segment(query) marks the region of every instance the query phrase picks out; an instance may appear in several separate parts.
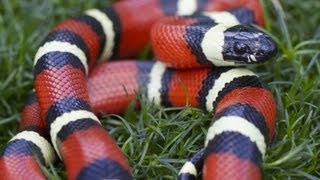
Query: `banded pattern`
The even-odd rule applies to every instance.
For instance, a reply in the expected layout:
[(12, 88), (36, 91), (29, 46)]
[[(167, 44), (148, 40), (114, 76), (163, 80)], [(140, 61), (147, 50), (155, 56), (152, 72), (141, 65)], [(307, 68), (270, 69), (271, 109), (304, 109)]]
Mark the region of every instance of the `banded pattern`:
[(47, 136), (45, 132), (44, 127), (41, 123), (40, 111), (36, 96), (33, 92), (28, 99), (26, 103), (25, 107), (23, 111), (23, 118), (20, 124), (20, 133), (14, 136), (5, 147), (1, 155), (0, 162), (1, 175), (1, 179), (23, 179), (27, 177), (31, 179), (45, 179), (45, 177), (41, 170), (39, 166), (40, 163), (46, 165), (52, 164), (55, 160), (55, 153), (53, 148), (47, 140)]
[[(225, 179), (236, 177), (240, 179), (256, 179), (261, 178), (261, 171), (260, 166), (264, 158), (267, 140), (271, 141), (275, 125), (274, 121), (275, 117), (275, 104), (273, 99), (271, 93), (263, 88), (253, 87), (244, 87), (233, 90), (222, 98), (216, 106), (216, 112), (213, 123), (209, 129), (206, 139), (206, 144), (204, 168), (204, 173), (210, 172), (209, 176), (203, 176), (209, 179), (221, 178), (222, 174)], [(230, 170), (236, 167), (236, 170), (230, 171)], [(232, 95), (235, 99), (231, 100)], [(219, 173), (216, 169), (220, 169)]]
[[(221, 0), (159, 0), (159, 5), (160, 3), (161, 8), (166, 16), (175, 15), (187, 15), (196, 14), (200, 12), (207, 11), (224, 11), (231, 10), (232, 14), (241, 17), (247, 17), (248, 19), (252, 18), (255, 20), (248, 20), (251, 22), (257, 22), (257, 25), (264, 26), (264, 22), (263, 13), (261, 5), (258, 1), (254, 0), (250, 1), (246, 0), (227, 0), (229, 1)], [(246, 10), (237, 11), (233, 13), (233, 9), (239, 9), (237, 8), (246, 9)], [(241, 13), (245, 13), (241, 15)]]
[[(261, 7), (257, 0), (248, 3), (244, 0), (241, 5), (235, 0), (224, 1), (220, 0), (172, 0), (138, 0), (128, 0), (116, 3), (112, 6), (101, 10), (95, 9), (86, 11), (85, 15), (67, 20), (54, 28), (45, 39), (36, 54), (34, 62), (35, 89), (38, 101), (34, 100), (32, 106), (26, 106), (26, 111), (33, 111), (37, 118), (19, 134), (9, 143), (0, 159), (0, 165), (6, 172), (5, 177), (11, 178), (26, 177), (25, 169), (30, 170), (35, 173), (34, 177), (44, 178), (33, 154), (35, 151), (40, 160), (47, 164), (52, 162), (53, 156), (49, 154), (52, 149), (44, 137), (48, 136), (44, 129), (48, 129), (54, 147), (59, 156), (65, 163), (69, 179), (102, 179), (107, 178), (131, 179), (130, 169), (123, 155), (112, 138), (101, 126), (95, 114), (102, 112), (122, 113), (136, 93), (145, 90), (146, 96), (157, 104), (168, 106), (183, 106), (187, 104), (217, 113), (217, 125), (213, 124), (209, 131), (205, 153), (205, 165), (209, 164), (209, 168), (216, 166), (215, 161), (217, 157), (226, 156), (234, 160), (233, 164), (244, 163), (243, 158), (249, 162), (253, 169), (258, 169), (263, 157), (265, 145), (261, 140), (265, 140), (267, 135), (271, 140), (274, 129), (274, 115), (258, 104), (236, 94), (235, 102), (229, 99), (233, 92), (244, 92), (249, 88), (264, 90), (260, 82), (252, 72), (241, 68), (194, 69), (187, 71), (169, 69), (161, 63), (151, 63), (123, 62), (104, 65), (91, 72), (97, 60), (132, 56), (142, 50), (148, 44), (151, 27), (159, 18), (168, 15), (189, 15), (205, 10), (225, 10), (243, 7), (247, 10), (233, 10), (229, 13), (215, 14), (206, 14), (199, 19), (191, 18), (187, 19), (186, 24), (173, 38), (183, 39), (183, 47), (192, 50), (185, 52), (180, 49), (183, 58), (178, 57), (174, 63), (160, 56), (157, 46), (162, 47), (160, 39), (154, 40), (153, 45), (157, 58), (166, 61), (169, 65), (177, 68), (186, 67), (202, 66), (207, 64), (224, 65), (218, 60), (228, 60), (227, 66), (238, 62), (230, 62), (228, 51), (234, 47), (241, 47), (226, 44), (227, 39), (222, 37), (234, 33), (234, 29), (230, 32), (230, 27), (218, 24), (217, 16), (227, 18), (235, 24), (246, 21), (252, 21), (263, 24)], [(234, 115), (239, 122), (248, 122), (243, 126), (254, 129), (255, 125), (260, 128), (261, 136), (257, 139), (252, 139), (251, 135), (259, 131), (246, 134), (233, 127), (229, 121)], [(236, 143), (246, 142), (249, 147), (254, 149), (253, 153), (247, 154), (231, 145), (219, 148), (224, 139), (219, 136), (233, 137), (236, 133)], [(245, 115), (250, 111), (256, 113), (254, 119), (259, 118), (265, 121), (267, 129), (263, 129), (263, 123), (253, 121)], [(240, 13), (249, 14), (254, 11), (255, 17), (250, 16), (249, 20), (235, 20)], [(185, 38), (192, 34), (190, 29), (197, 29), (195, 38), (198, 45), (191, 45), (191, 39)], [(224, 109), (233, 106), (243, 108), (242, 116), (230, 109)], [(191, 63), (182, 66), (179, 61), (185, 57), (191, 57)], [(204, 178), (212, 177), (211, 171), (204, 170)], [(25, 170), (12, 173), (16, 166), (21, 166)], [(272, 104), (273, 100), (271, 96), (265, 96), (265, 101)], [(193, 163), (187, 163), (186, 168), (182, 172), (187, 173)], [(211, 38), (216, 38), (216, 45), (207, 44)], [(258, 58), (248, 55), (248, 60), (256, 62)], [(21, 155), (25, 158), (18, 163), (16, 158)], [(149, 10), (148, 16), (145, 16), (145, 9)], [(22, 149), (10, 148), (20, 145)], [(89, 82), (85, 81), (90, 71)], [(263, 39), (264, 43), (269, 43), (269, 39)], [(228, 171), (227, 167), (221, 167), (224, 171)], [(253, 175), (259, 175), (259, 171), (255, 171)], [(225, 128), (217, 130), (216, 126)], [(198, 24), (206, 26), (198, 28)], [(262, 54), (255, 51), (254, 55)], [(210, 19), (208, 23), (201, 22)], [(106, 88), (103, 84), (111, 85)], [(170, 18), (162, 21), (171, 21)], [(270, 111), (275, 111), (271, 106)], [(217, 153), (223, 154), (216, 157)], [(116, 102), (120, 105), (115, 107)]]
[[(89, 67), (93, 65), (98, 57), (104, 58), (108, 58), (116, 54), (117, 43), (119, 42), (119, 34), (115, 33), (119, 25), (119, 16), (113, 7), (109, 7), (102, 11), (98, 10), (90, 10), (86, 12), (86, 16), (65, 21), (52, 30), (44, 41), (43, 45), (39, 49), (35, 56), (35, 87), (42, 113), (42, 117), (45, 121), (54, 147), (60, 158), (64, 160), (68, 174), (68, 178), (72, 179), (77, 178), (81, 179), (86, 178), (114, 178), (123, 177), (125, 173), (127, 178), (131, 178), (129, 167), (122, 153), (108, 133), (101, 127), (98, 119), (93, 113), (89, 103), (88, 93), (86, 89), (86, 76), (89, 71)], [(97, 174), (91, 169), (101, 169), (106, 166), (106, 162), (110, 168), (103, 174)], [(100, 24), (97, 29), (91, 26)], [(118, 168), (118, 172), (113, 170)], [(97, 34), (103, 32), (103, 35)], [(105, 42), (101, 43), (103, 39)]]
[[(1, 174), (3, 179), (8, 179), (23, 178), (28, 177), (34, 179), (46, 179), (38, 163), (44, 163), (50, 161), (49, 157), (44, 158), (48, 153), (55, 154), (52, 148), (50, 152), (44, 152), (42, 150), (47, 150), (44, 144), (51, 145), (46, 141), (38, 141), (42, 138), (35, 134), (37, 132), (32, 132), (33, 138), (25, 139), (20, 136), (26, 137), (26, 135), (30, 135), (32, 133), (25, 131), (19, 133), (14, 137), (19, 137), (22, 139), (15, 139), (10, 141), (6, 146), (4, 150), (1, 155), (0, 162)], [(46, 153), (46, 155), (42, 154)]]
[[(103, 38), (105, 41), (107, 36), (108, 40), (108, 41), (103, 42), (104, 48), (100, 48), (100, 53), (102, 49), (101, 58), (102, 59), (110, 58), (116, 51), (114, 48), (115, 46), (115, 42), (119, 42), (119, 37), (117, 37), (117, 41), (116, 41), (115, 28), (121, 28), (120, 25), (119, 18), (116, 14), (112, 8), (107, 8), (105, 12), (105, 13), (96, 9), (89, 10), (84, 13), (87, 15), (96, 20), (101, 28), (98, 29), (102, 28), (103, 32)], [(112, 22), (111, 17), (115, 19)]]
[[(21, 143), (23, 144), (27, 144), (26, 147), (30, 146), (35, 148), (36, 149), (40, 150), (40, 153), (37, 153), (43, 155), (40, 157), (38, 157), (46, 163), (43, 164), (49, 165), (55, 158), (54, 156), (55, 154), (49, 142), (38, 133), (33, 131), (29, 131), (25, 130), (27, 131), (23, 131), (18, 134), (9, 141), (9, 145), (10, 143), (14, 144), (17, 143), (17, 144)], [(5, 155), (9, 154), (8, 155), (12, 154), (8, 151), (3, 154)]]
[(190, 159), (190, 160), (185, 163), (181, 169), (178, 176), (178, 179), (183, 180), (193, 179), (197, 179), (199, 171), (200, 173), (201, 171), (203, 166), (204, 156), (204, 148), (200, 150)]
[[(184, 106), (187, 104), (186, 99), (189, 99), (190, 106), (201, 107), (209, 112), (214, 112), (214, 106), (224, 95), (237, 88), (242, 87), (262, 87), (262, 84), (254, 73), (246, 69), (240, 68), (217, 68), (212, 70), (208, 68), (196, 69), (192, 69), (188, 71), (167, 69), (161, 64), (163, 63), (156, 62), (150, 74), (150, 82), (148, 86), (148, 98), (159, 105)], [(186, 93), (185, 91), (182, 86), (186, 87)]]
[[(239, 15), (246, 14), (244, 9), (239, 9), (228, 12), (205, 13), (201, 16), (173, 17), (163, 18), (154, 25), (151, 31), (151, 38), (152, 46), (156, 59), (173, 68), (182, 69), (209, 66), (233, 66), (246, 64), (259, 63), (263, 62), (276, 53), (276, 49), (270, 44), (274, 44), (271, 39), (260, 31), (244, 25), (239, 25), (240, 22), (251, 23), (255, 22), (251, 15), (247, 18), (240, 17)], [(217, 23), (225, 20), (228, 23)], [(269, 57), (264, 59), (265, 55)], [(250, 43), (250, 46), (245, 45)]]
[[(255, 142), (238, 132), (229, 133), (228, 129), (233, 128), (232, 124), (227, 126), (222, 123), (225, 128), (220, 128), (216, 131), (214, 127), (219, 126), (219, 124), (210, 128), (208, 136), (208, 147), (218, 147), (211, 144), (219, 144), (218, 148), (207, 148), (205, 151), (205, 156), (210, 157), (216, 154), (235, 152), (233, 154), (252, 160), (256, 166), (260, 165), (263, 158), (265, 146), (263, 144), (268, 139), (272, 138), (274, 126), (274, 109), (273, 99), (270, 93), (264, 89), (257, 77), (250, 71), (239, 68), (220, 68), (212, 69), (208, 68), (194, 69), (187, 71), (169, 69), (159, 62), (120, 61), (103, 64), (93, 70), (88, 79), (87, 85), (89, 92), (90, 102), (95, 113), (103, 112), (114, 113), (121, 113), (125, 111), (131, 100), (133, 100), (137, 92), (146, 93), (147, 97), (160, 105), (184, 106), (188, 104), (195, 107), (201, 107), (204, 109), (211, 109), (206, 106), (208, 100), (212, 111), (215, 113), (214, 119), (226, 119), (228, 120), (233, 117), (240, 122), (248, 122), (244, 125), (252, 128), (257, 127), (258, 131), (261, 136), (254, 136), (261, 139), (259, 149)], [(62, 107), (71, 108), (67, 102), (76, 102), (78, 105), (78, 111), (85, 112), (86, 115), (76, 118), (80, 120), (73, 121), (66, 117), (66, 121), (59, 120), (54, 121), (57, 127), (50, 129), (56, 129), (52, 136), (62, 145), (67, 141), (71, 142), (72, 134), (78, 131), (85, 131), (91, 128), (96, 128), (100, 126), (98, 122), (86, 117), (88, 105), (76, 98), (69, 98), (53, 105), (48, 112), (53, 119), (62, 118), (71, 114), (56, 111), (57, 107)], [(192, 165), (189, 162), (182, 170), (183, 174), (188, 173), (193, 175), (198, 174), (200, 165), (196, 165), (194, 169), (192, 164), (203, 164), (202, 160), (198, 160), (196, 163), (191, 159)], [(240, 149), (235, 149), (223, 140), (225, 138), (230, 139), (241, 144)], [(247, 147), (252, 147), (256, 151), (251, 151), (243, 152), (243, 144)], [(205, 157), (203, 152), (196, 155), (194, 159), (201, 159)], [(223, 74), (228, 74), (228, 72), (234, 72), (239, 74), (237, 77)], [(217, 99), (205, 97), (216, 97), (213, 95), (218, 89), (219, 90)], [(262, 102), (267, 102), (262, 107), (259, 98), (262, 98)], [(256, 155), (251, 158), (252, 152), (256, 152)], [(118, 107), (113, 105), (118, 103)], [(238, 72), (247, 72), (242, 74)]]

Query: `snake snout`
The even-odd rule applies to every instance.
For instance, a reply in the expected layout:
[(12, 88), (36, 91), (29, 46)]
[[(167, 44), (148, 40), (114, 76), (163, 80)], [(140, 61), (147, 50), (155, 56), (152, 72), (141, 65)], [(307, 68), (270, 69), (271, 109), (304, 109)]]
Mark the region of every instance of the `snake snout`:
[(257, 50), (256, 54), (255, 55), (257, 59), (260, 59), (265, 61), (268, 60), (276, 55), (278, 51), (276, 44), (268, 35), (262, 34), (261, 36), (260, 34), (259, 40), (260, 46)]

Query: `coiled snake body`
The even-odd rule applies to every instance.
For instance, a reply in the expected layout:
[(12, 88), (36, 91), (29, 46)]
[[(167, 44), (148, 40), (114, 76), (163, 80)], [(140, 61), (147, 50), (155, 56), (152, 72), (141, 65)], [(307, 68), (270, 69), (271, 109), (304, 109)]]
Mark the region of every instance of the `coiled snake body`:
[[(37, 161), (48, 165), (55, 160), (54, 149), (64, 162), (69, 179), (132, 179), (129, 165), (115, 142), (100, 124), (96, 115), (100, 113), (123, 113), (138, 91), (144, 92), (145, 96), (156, 104), (167, 106), (184, 106), (188, 104), (212, 112), (214, 120), (208, 131), (205, 144), (205, 149), (200, 151), (184, 165), (179, 174), (179, 179), (195, 178), (203, 167), (203, 179), (261, 179), (261, 171), (260, 167), (264, 157), (267, 142), (273, 138), (275, 122), (275, 104), (271, 93), (266, 89), (254, 73), (241, 67), (229, 67), (245, 64), (261, 63), (275, 55), (276, 48), (272, 40), (265, 34), (249, 26), (238, 23), (264, 25), (262, 10), (258, 0), (124, 0), (102, 10), (94, 9), (86, 11), (84, 15), (67, 20), (57, 26), (50, 32), (37, 52), (34, 60), (35, 94), (30, 97), (24, 109), (20, 128), (21, 132), (11, 139), (5, 148), (0, 159), (1, 179), (46, 179)], [(156, 62), (145, 62), (122, 60), (96, 66), (98, 59), (122, 58), (131, 56), (141, 51), (148, 44), (150, 35)], [(227, 10), (230, 12), (200, 13), (211, 10), (216, 11)], [(172, 17), (160, 18), (172, 15), (188, 15), (184, 17)], [(49, 134), (53, 147), (46, 139)], [(199, 16), (189, 16), (195, 13)]]

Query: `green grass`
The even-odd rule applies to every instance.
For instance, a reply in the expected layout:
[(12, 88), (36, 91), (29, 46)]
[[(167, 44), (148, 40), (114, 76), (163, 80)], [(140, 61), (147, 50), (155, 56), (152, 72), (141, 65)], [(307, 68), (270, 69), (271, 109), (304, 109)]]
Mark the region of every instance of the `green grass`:
[[(320, 62), (320, 0), (283, 0), (280, 5), (279, 0), (263, 0), (266, 14), (266, 29), (275, 38), (280, 50), (279, 55), (275, 60), (260, 66), (250, 67), (258, 73), (273, 93), (277, 102), (277, 129), (274, 141), (268, 149), (265, 163), (263, 167), (265, 179), (320, 179), (320, 124), (319, 120), (320, 112)], [(27, 1), (20, 1), (0, 0), (0, 150), (17, 131), (20, 113), (27, 95), (32, 89), (32, 67), (34, 54), (43, 38), (54, 25), (68, 17), (80, 14), (83, 10), (93, 7), (103, 7), (105, 2), (83, 0), (66, 2), (56, 0), (48, 1), (33, 0)], [(112, 115), (105, 116), (102, 121), (117, 141), (131, 164), (133, 174), (138, 178), (160, 178), (173, 179), (186, 159), (201, 147), (210, 122), (210, 116), (197, 109), (190, 108), (182, 109), (156, 107), (145, 101), (140, 111), (136, 111), (131, 107), (123, 117)], [(48, 168), (48, 178), (55, 179), (66, 176), (62, 164), (58, 164), (58, 169)]]

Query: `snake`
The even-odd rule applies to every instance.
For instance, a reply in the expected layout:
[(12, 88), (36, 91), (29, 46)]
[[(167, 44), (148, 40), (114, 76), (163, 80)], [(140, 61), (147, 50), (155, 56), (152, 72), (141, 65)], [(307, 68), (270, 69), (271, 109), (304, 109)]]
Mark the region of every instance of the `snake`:
[[(204, 147), (184, 164), (178, 175), (178, 179), (194, 179), (201, 175), (203, 179), (262, 179), (261, 166), (265, 157), (266, 145), (274, 137), (276, 111), (274, 98), (256, 74), (242, 66), (248, 64), (260, 64), (276, 55), (277, 47), (271, 38), (250, 24), (264, 25), (262, 6), (258, 0), (121, 0), (103, 9), (90, 9), (80, 16), (68, 19), (54, 27), (43, 41), (34, 58), (34, 83), (35, 89), (28, 99), (24, 108), (20, 125), (20, 132), (12, 138), (4, 148), (0, 159), (1, 179), (47, 179), (40, 166), (53, 164), (57, 156), (64, 162), (68, 179), (133, 179), (129, 164), (115, 141), (107, 131), (102, 127), (98, 117), (103, 113), (124, 113), (139, 91), (156, 105), (168, 107), (182, 107), (187, 106), (196, 107), (213, 114), (213, 119), (206, 136)], [(145, 49), (151, 41), (155, 61), (142, 61), (128, 59)], [(118, 59), (117, 61), (103, 62), (107, 59)]]

